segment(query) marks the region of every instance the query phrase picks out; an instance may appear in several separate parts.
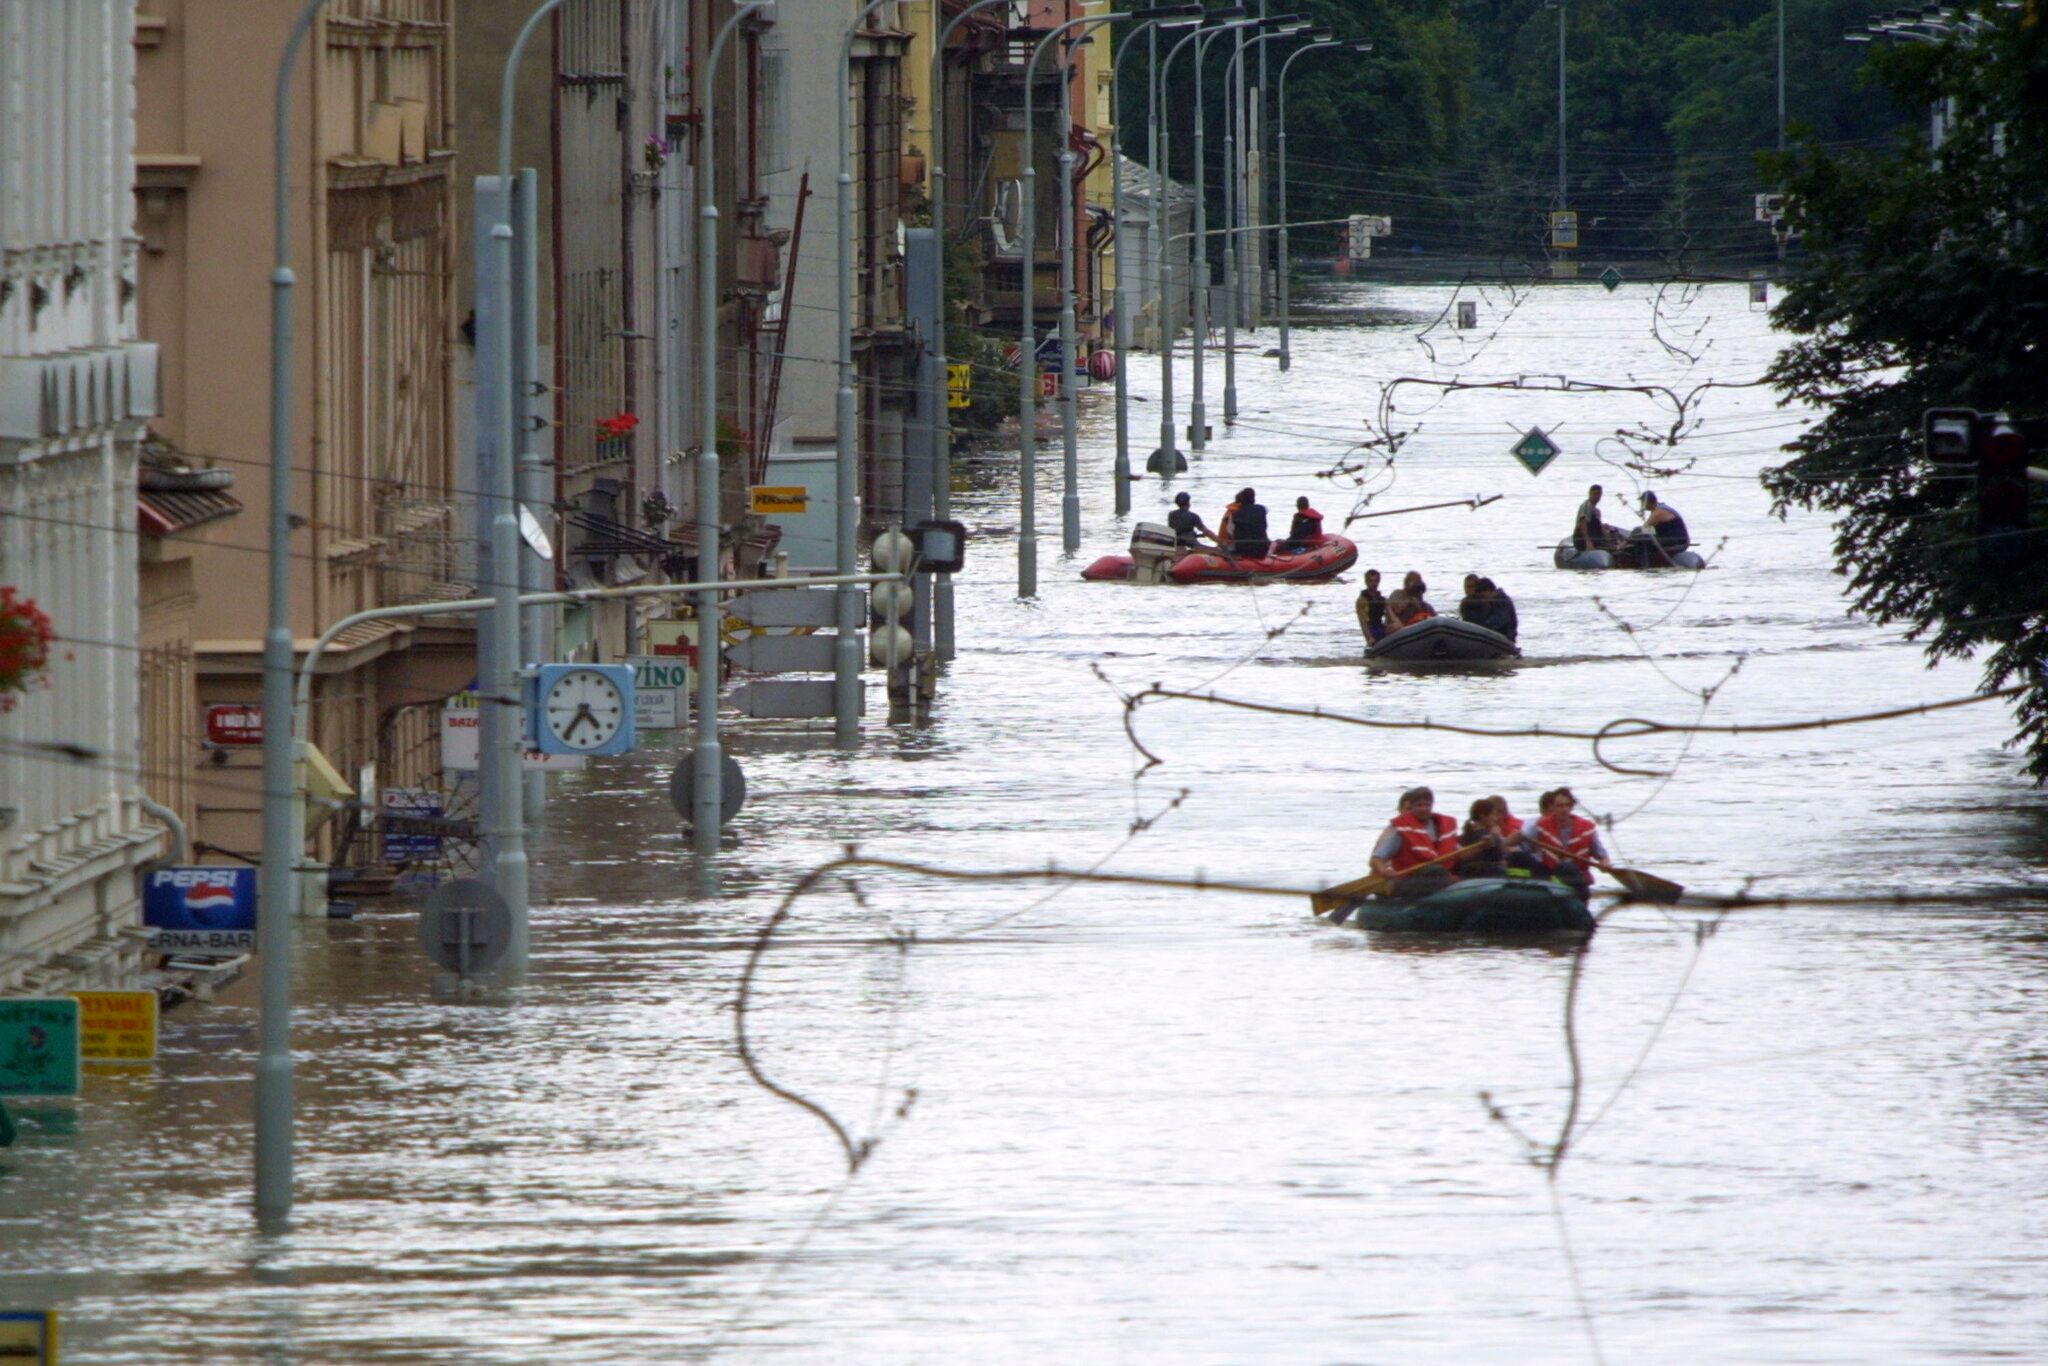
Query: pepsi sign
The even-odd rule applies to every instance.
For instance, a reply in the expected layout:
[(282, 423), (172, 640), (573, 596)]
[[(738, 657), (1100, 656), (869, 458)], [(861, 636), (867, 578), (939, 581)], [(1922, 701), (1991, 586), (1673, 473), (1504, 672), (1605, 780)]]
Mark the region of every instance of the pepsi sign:
[(247, 867), (200, 866), (163, 868), (149, 875), (144, 890), (144, 923), (150, 930), (150, 947), (165, 951), (222, 955), (252, 952), (255, 947), (257, 869)]

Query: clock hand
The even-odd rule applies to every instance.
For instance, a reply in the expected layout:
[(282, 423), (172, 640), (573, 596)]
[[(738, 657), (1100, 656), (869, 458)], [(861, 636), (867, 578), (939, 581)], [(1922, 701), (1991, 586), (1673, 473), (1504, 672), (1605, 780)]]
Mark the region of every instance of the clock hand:
[(591, 713), (589, 703), (580, 703), (576, 714), (561, 732), (561, 737), (565, 742), (569, 739), (576, 726), (587, 720), (595, 727), (597, 723)]

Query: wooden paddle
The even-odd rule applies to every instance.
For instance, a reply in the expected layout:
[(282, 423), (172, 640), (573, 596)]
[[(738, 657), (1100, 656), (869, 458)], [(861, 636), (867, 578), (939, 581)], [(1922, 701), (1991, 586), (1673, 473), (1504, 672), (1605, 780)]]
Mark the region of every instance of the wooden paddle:
[[(1485, 847), (1483, 842), (1452, 851), (1390, 877), (1372, 874), (1311, 894), (1312, 914), (1323, 915), (1373, 895), (1385, 895), (1402, 878), (1422, 869), (1438, 865)], [(1342, 923), (1346, 913), (1333, 917), (1332, 923)]]
[(1552, 853), (1564, 858), (1588, 863), (1611, 875), (1631, 894), (1648, 900), (1675, 904), (1683, 896), (1684, 885), (1639, 870), (1618, 867), (1589, 857), (1581, 859), (1539, 837), (1531, 836), (1533, 842)]

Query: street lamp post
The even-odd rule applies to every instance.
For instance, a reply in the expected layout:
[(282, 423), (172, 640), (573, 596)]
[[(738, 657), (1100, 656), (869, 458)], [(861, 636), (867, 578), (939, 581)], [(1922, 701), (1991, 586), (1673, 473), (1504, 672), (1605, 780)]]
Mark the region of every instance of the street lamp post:
[[(1153, 164), (1154, 212), (1162, 221), (1154, 235), (1160, 245), (1158, 251), (1161, 300), (1161, 403), (1160, 448), (1155, 454), (1169, 478), (1183, 462), (1176, 446), (1178, 436), (1174, 418), (1173, 356), (1178, 326), (1173, 310), (1174, 283), (1170, 253), (1165, 249), (1170, 229), (1166, 187), (1170, 180), (1171, 136), (1164, 97), (1173, 60), (1183, 48), (1195, 43), (1205, 30), (1198, 29), (1178, 41), (1152, 69), (1149, 100), (1157, 144)], [(1241, 19), (1245, 11), (1242, 5), (1207, 11), (1204, 22)]]
[[(1240, 32), (1225, 73), (1225, 90), (1234, 91), (1233, 105), (1225, 121), (1226, 222), (1234, 229), (1248, 225), (1245, 201), (1249, 193), (1248, 177), (1240, 163), (1241, 142), (1238, 134), (1245, 121), (1243, 71), (1245, 52), (1255, 49), (1262, 57), (1266, 42), (1310, 30), (1310, 22), (1304, 19), (1273, 16), (1259, 22), (1272, 30), (1254, 35), (1248, 43)], [(1225, 269), (1224, 414), (1226, 423), (1233, 422), (1237, 411), (1235, 376), (1235, 333), (1244, 277), (1240, 264), (1249, 253), (1245, 245), (1253, 235), (1233, 233), (1225, 245)]]
[(268, 617), (263, 651), (262, 854), (259, 877), (258, 945), (261, 969), (259, 1055), (256, 1077), (254, 1204), (260, 1222), (276, 1223), (288, 1216), (293, 1198), (293, 1067), (290, 1049), (290, 955), (296, 911), (295, 861), (304, 836), (293, 819), (295, 738), (291, 726), (293, 636), (290, 621), (292, 302), (295, 277), (291, 269), (289, 182), (291, 81), (299, 51), (324, 0), (308, 0), (289, 33), (277, 70), (274, 98), (273, 268), (270, 275), (272, 310), (271, 362)]
[[(854, 301), (852, 259), (854, 250), (853, 179), (850, 147), (852, 50), (856, 39), (878, 7), (895, 0), (868, 0), (842, 38), (839, 68), (836, 306), (839, 312), (835, 441), (836, 571), (842, 577), (855, 572), (858, 533), (857, 438), (852, 336), (858, 310)], [(854, 743), (859, 735), (861, 597), (858, 586), (843, 581), (836, 593), (834, 676), (835, 739), (842, 744)]]
[(1080, 547), (1080, 514), (1078, 484), (1078, 438), (1076, 368), (1078, 343), (1075, 294), (1077, 289), (1074, 230), (1074, 172), (1077, 160), (1072, 149), (1071, 91), (1076, 52), (1093, 41), (1084, 34), (1069, 41), (1060, 73), (1058, 122), (1062, 134), (1056, 162), (1060, 175), (1058, 247), (1060, 307), (1059, 324), (1060, 348), (1059, 367), (1063, 447), (1062, 550), (1071, 556)]
[(1550, 0), (1546, 7), (1557, 10), (1557, 61), (1558, 79), (1557, 120), (1558, 126), (1556, 207), (1560, 209), (1567, 207), (1568, 199), (1567, 179), (1566, 106), (1566, 80), (1567, 0)]
[[(936, 268), (940, 283), (940, 298), (932, 339), (938, 390), (927, 397), (933, 409), (935, 517), (946, 521), (951, 515), (950, 427), (948, 405), (947, 303), (944, 292), (945, 258), (948, 245), (944, 54), (952, 32), (969, 18), (1007, 0), (976, 0), (960, 13), (943, 22), (943, 0), (932, 0), (935, 36), (931, 58), (931, 152)], [(935, 651), (942, 660), (955, 656), (955, 626), (952, 575), (940, 574), (933, 577), (933, 626)]]
[(1334, 47), (1342, 47), (1365, 54), (1373, 49), (1372, 40), (1359, 40), (1347, 43), (1336, 42), (1324, 29), (1322, 37), (1290, 53), (1281, 66), (1276, 84), (1278, 110), (1276, 119), (1278, 214), (1280, 222), (1277, 248), (1278, 336), (1278, 369), (1285, 373), (1291, 366), (1290, 333), (1291, 282), (1288, 225), (1286, 100), (1286, 80), (1294, 61), (1306, 53)]
[[(1194, 73), (1195, 255), (1193, 274), (1193, 324), (1189, 439), (1191, 447), (1198, 452), (1206, 448), (1207, 434), (1204, 394), (1204, 360), (1209, 317), (1205, 153), (1205, 121), (1203, 67), (1207, 45), (1220, 35), (1277, 21), (1253, 18), (1225, 24), (1190, 35), (1194, 42)], [(1292, 21), (1295, 15), (1275, 17)]]
[[(1036, 596), (1037, 572), (1036, 543), (1036, 401), (1038, 384), (1034, 309), (1036, 286), (1036, 232), (1033, 82), (1038, 61), (1047, 48), (1070, 31), (1124, 21), (1150, 12), (1083, 16), (1050, 28), (1035, 44), (1024, 68), (1024, 131), (1021, 203), (1022, 211), (1021, 254), (1020, 445), (1020, 512), (1018, 558), (1018, 598)], [(1072, 356), (1062, 356), (1061, 365), (1070, 369)], [(1072, 419), (1068, 420), (1068, 440), (1072, 442)]]
[[(700, 202), (698, 245), (698, 423), (699, 451), (696, 486), (699, 578), (714, 581), (719, 578), (722, 487), (717, 426), (718, 210), (716, 204), (716, 73), (722, 53), (735, 28), (773, 0), (749, 0), (728, 18), (716, 35), (694, 83), (701, 93), (697, 182)], [(697, 716), (692, 793), (693, 850), (701, 858), (716, 854), (723, 825), (722, 760), (718, 721), (722, 611), (719, 591), (707, 588), (697, 596)]]
[[(1130, 305), (1130, 272), (1127, 268), (1127, 236), (1122, 206), (1121, 73), (1124, 57), (1137, 49), (1134, 30), (1129, 30), (1117, 45), (1111, 64), (1111, 106), (1114, 117), (1111, 125), (1112, 221), (1114, 226), (1115, 278), (1113, 298), (1115, 370), (1115, 416), (1114, 511), (1120, 518), (1131, 511), (1127, 365), (1131, 347)], [(1180, 6), (1181, 16), (1144, 20), (1149, 64), (1156, 64), (1158, 32), (1199, 25), (1202, 13), (1200, 4)], [(1157, 123), (1148, 118), (1153, 149), (1157, 146)], [(1152, 218), (1156, 225), (1162, 206), (1156, 196)], [(1155, 88), (1148, 80), (1148, 101)]]

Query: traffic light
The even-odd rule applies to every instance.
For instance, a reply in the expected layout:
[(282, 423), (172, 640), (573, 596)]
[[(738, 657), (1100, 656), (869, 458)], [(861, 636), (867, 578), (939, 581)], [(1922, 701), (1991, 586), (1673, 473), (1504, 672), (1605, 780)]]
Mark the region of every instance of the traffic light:
[(1929, 408), (1923, 415), (1923, 454), (1931, 464), (1950, 467), (1974, 467), (1976, 463), (1975, 429), (1979, 416), (1976, 410), (1965, 408)]
[[(908, 622), (914, 607), (915, 593), (908, 578), (899, 581), (878, 583), (870, 588), (870, 606), (873, 623), (870, 636), (870, 662), (878, 667), (885, 667), (892, 672), (911, 658), (915, 643)], [(915, 558), (914, 542), (900, 530), (890, 529), (877, 536), (872, 546), (872, 566), (875, 572), (906, 574), (912, 569)]]
[(1977, 532), (1980, 563), (1989, 568), (2002, 570), (2020, 567), (2024, 560), (2029, 517), (2028, 442), (2018, 427), (2003, 414), (1982, 415), (1975, 423), (1977, 476)]
[(2000, 412), (1986, 413), (1966, 408), (1929, 408), (1922, 414), (1923, 455), (1930, 464), (1952, 471), (1970, 470), (1974, 473), (1976, 498), (1976, 538), (1980, 566), (2000, 573), (2025, 564), (2029, 523), (2029, 448), (2048, 449), (2048, 421), (2017, 421)]

